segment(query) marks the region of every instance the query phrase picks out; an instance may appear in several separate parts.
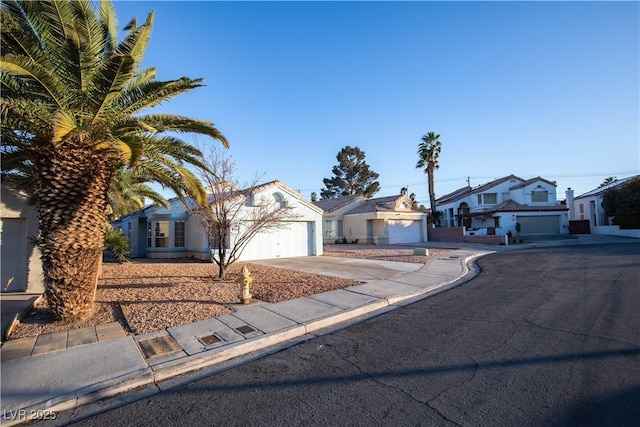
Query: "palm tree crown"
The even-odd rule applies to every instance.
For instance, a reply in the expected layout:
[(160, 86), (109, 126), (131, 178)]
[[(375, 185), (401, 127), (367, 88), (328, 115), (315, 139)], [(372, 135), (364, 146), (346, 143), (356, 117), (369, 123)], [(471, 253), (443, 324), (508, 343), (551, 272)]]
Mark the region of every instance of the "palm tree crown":
[(432, 215), (436, 212), (436, 208), (434, 184), (434, 170), (439, 168), (439, 164), (438, 161), (441, 150), (441, 143), (439, 140), (440, 135), (438, 135), (433, 132), (430, 132), (420, 138), (422, 142), (418, 145), (418, 152), (417, 152), (419, 159), (416, 165), (416, 168), (424, 170), (428, 178), (428, 182), (430, 201), (430, 206)]
[(27, 188), (36, 195), (40, 230), (38, 240), (42, 254), (46, 297), (56, 317), (69, 319), (86, 316), (91, 311), (106, 219), (107, 194), (116, 171), (124, 167), (133, 167), (178, 192), (188, 192), (198, 198), (206, 197), (201, 184), (186, 166), (204, 167), (200, 152), (176, 136), (186, 132), (206, 135), (228, 146), (226, 139), (211, 122), (177, 115), (144, 113), (147, 109), (202, 85), (202, 80), (184, 77), (168, 81), (157, 81), (155, 68), (141, 69), (140, 65), (151, 34), (153, 13), (140, 26), (134, 18), (125, 28), (126, 34), (121, 41), (117, 40), (116, 15), (111, 1), (101, 1), (97, 9), (90, 0), (55, 1), (3, 0), (0, 8), (2, 32), (0, 65), (2, 153), (3, 179)]

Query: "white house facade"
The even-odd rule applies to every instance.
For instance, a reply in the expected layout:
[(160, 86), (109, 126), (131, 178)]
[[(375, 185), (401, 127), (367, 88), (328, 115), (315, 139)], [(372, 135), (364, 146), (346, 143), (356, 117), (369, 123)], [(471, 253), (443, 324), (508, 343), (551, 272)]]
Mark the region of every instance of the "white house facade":
[(315, 205), (324, 210), (323, 221), (323, 237), (325, 244), (348, 242), (346, 243), (394, 244), (427, 242), (427, 213), (412, 208), (413, 202), (408, 198), (402, 195), (367, 199), (360, 195), (350, 195), (341, 197), (316, 201)]
[(0, 245), (2, 265), (1, 270), (2, 292), (21, 292), (38, 294), (44, 292), (42, 264), (40, 258), (40, 252), (32, 239), (38, 235), (38, 221), (36, 209), (29, 204), (27, 195), (3, 184), (1, 188), (0, 213)]
[[(291, 220), (279, 229), (259, 232), (247, 245), (238, 259), (242, 261), (283, 257), (322, 255), (322, 211), (295, 191), (277, 180), (242, 191), (246, 200), (242, 204), (240, 217), (246, 218), (230, 230), (231, 235), (228, 244), (232, 244), (235, 235), (242, 232), (250, 216), (250, 210), (255, 208), (250, 201), (264, 198), (291, 208)], [(190, 257), (203, 260), (210, 260), (210, 252), (205, 231), (199, 216), (190, 214), (180, 199), (172, 199), (168, 208), (157, 206), (150, 206), (113, 222), (113, 226), (120, 229), (130, 240), (132, 258), (140, 257), (157, 258), (177, 258)]]
[(436, 210), (441, 212), (440, 223), (441, 227), (465, 227), (465, 235), (504, 235), (516, 233), (516, 224), (520, 224), (520, 233), (525, 235), (542, 234), (569, 234), (568, 206), (556, 202), (556, 184), (540, 177), (525, 180), (513, 174), (476, 187), (466, 186), (436, 200)]
[(632, 179), (637, 179), (640, 175), (636, 175), (628, 178), (620, 179), (575, 197), (572, 189), (567, 189), (567, 203), (570, 209), (569, 216), (571, 220), (589, 220), (589, 233), (596, 234), (615, 235), (640, 238), (640, 230), (621, 230), (618, 226), (612, 225), (611, 218), (607, 215), (602, 206), (604, 193), (608, 190), (619, 186)]

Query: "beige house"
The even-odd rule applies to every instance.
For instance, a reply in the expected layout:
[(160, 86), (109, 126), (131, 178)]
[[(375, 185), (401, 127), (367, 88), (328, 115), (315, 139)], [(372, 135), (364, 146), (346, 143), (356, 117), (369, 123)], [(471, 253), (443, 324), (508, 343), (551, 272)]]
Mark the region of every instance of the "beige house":
[(400, 195), (368, 199), (360, 195), (350, 195), (341, 197), (316, 201), (314, 204), (323, 210), (323, 242), (327, 244), (348, 242), (353, 243), (393, 244), (427, 242), (427, 213), (412, 208), (413, 202), (405, 196)]
[(2, 292), (11, 292), (40, 293), (44, 292), (42, 265), (40, 258), (40, 252), (31, 239), (38, 234), (38, 223), (37, 214), (34, 206), (28, 204), (28, 196), (5, 185), (1, 185), (0, 215), (0, 227), (1, 275)]

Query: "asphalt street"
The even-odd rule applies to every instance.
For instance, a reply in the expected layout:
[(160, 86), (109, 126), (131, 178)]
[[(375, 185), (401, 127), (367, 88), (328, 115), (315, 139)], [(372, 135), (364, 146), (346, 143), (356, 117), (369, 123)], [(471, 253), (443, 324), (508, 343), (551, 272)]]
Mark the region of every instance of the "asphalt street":
[(264, 426), (269, 425), (344, 425), (583, 426), (640, 426), (640, 243), (629, 244), (564, 247), (500, 252), (479, 259), (480, 274), (466, 284), (343, 330), (325, 335), (231, 370), (146, 398), (74, 424), (83, 426), (146, 425)]

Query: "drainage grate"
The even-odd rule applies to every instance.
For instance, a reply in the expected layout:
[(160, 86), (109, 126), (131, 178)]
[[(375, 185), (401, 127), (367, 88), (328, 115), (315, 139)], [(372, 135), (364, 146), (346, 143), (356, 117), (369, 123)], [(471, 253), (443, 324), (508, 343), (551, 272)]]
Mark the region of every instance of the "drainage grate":
[(210, 346), (214, 344), (218, 343), (222, 341), (219, 337), (214, 334), (209, 335), (203, 336), (198, 338), (200, 342), (204, 344), (206, 346)]
[(182, 349), (177, 342), (173, 338), (168, 335), (164, 335), (159, 337), (158, 337), (140, 341), (139, 344), (144, 354), (147, 359), (154, 357), (179, 351)]
[(256, 331), (256, 330), (247, 325), (246, 325), (236, 328), (236, 330), (243, 334), (248, 334)]

